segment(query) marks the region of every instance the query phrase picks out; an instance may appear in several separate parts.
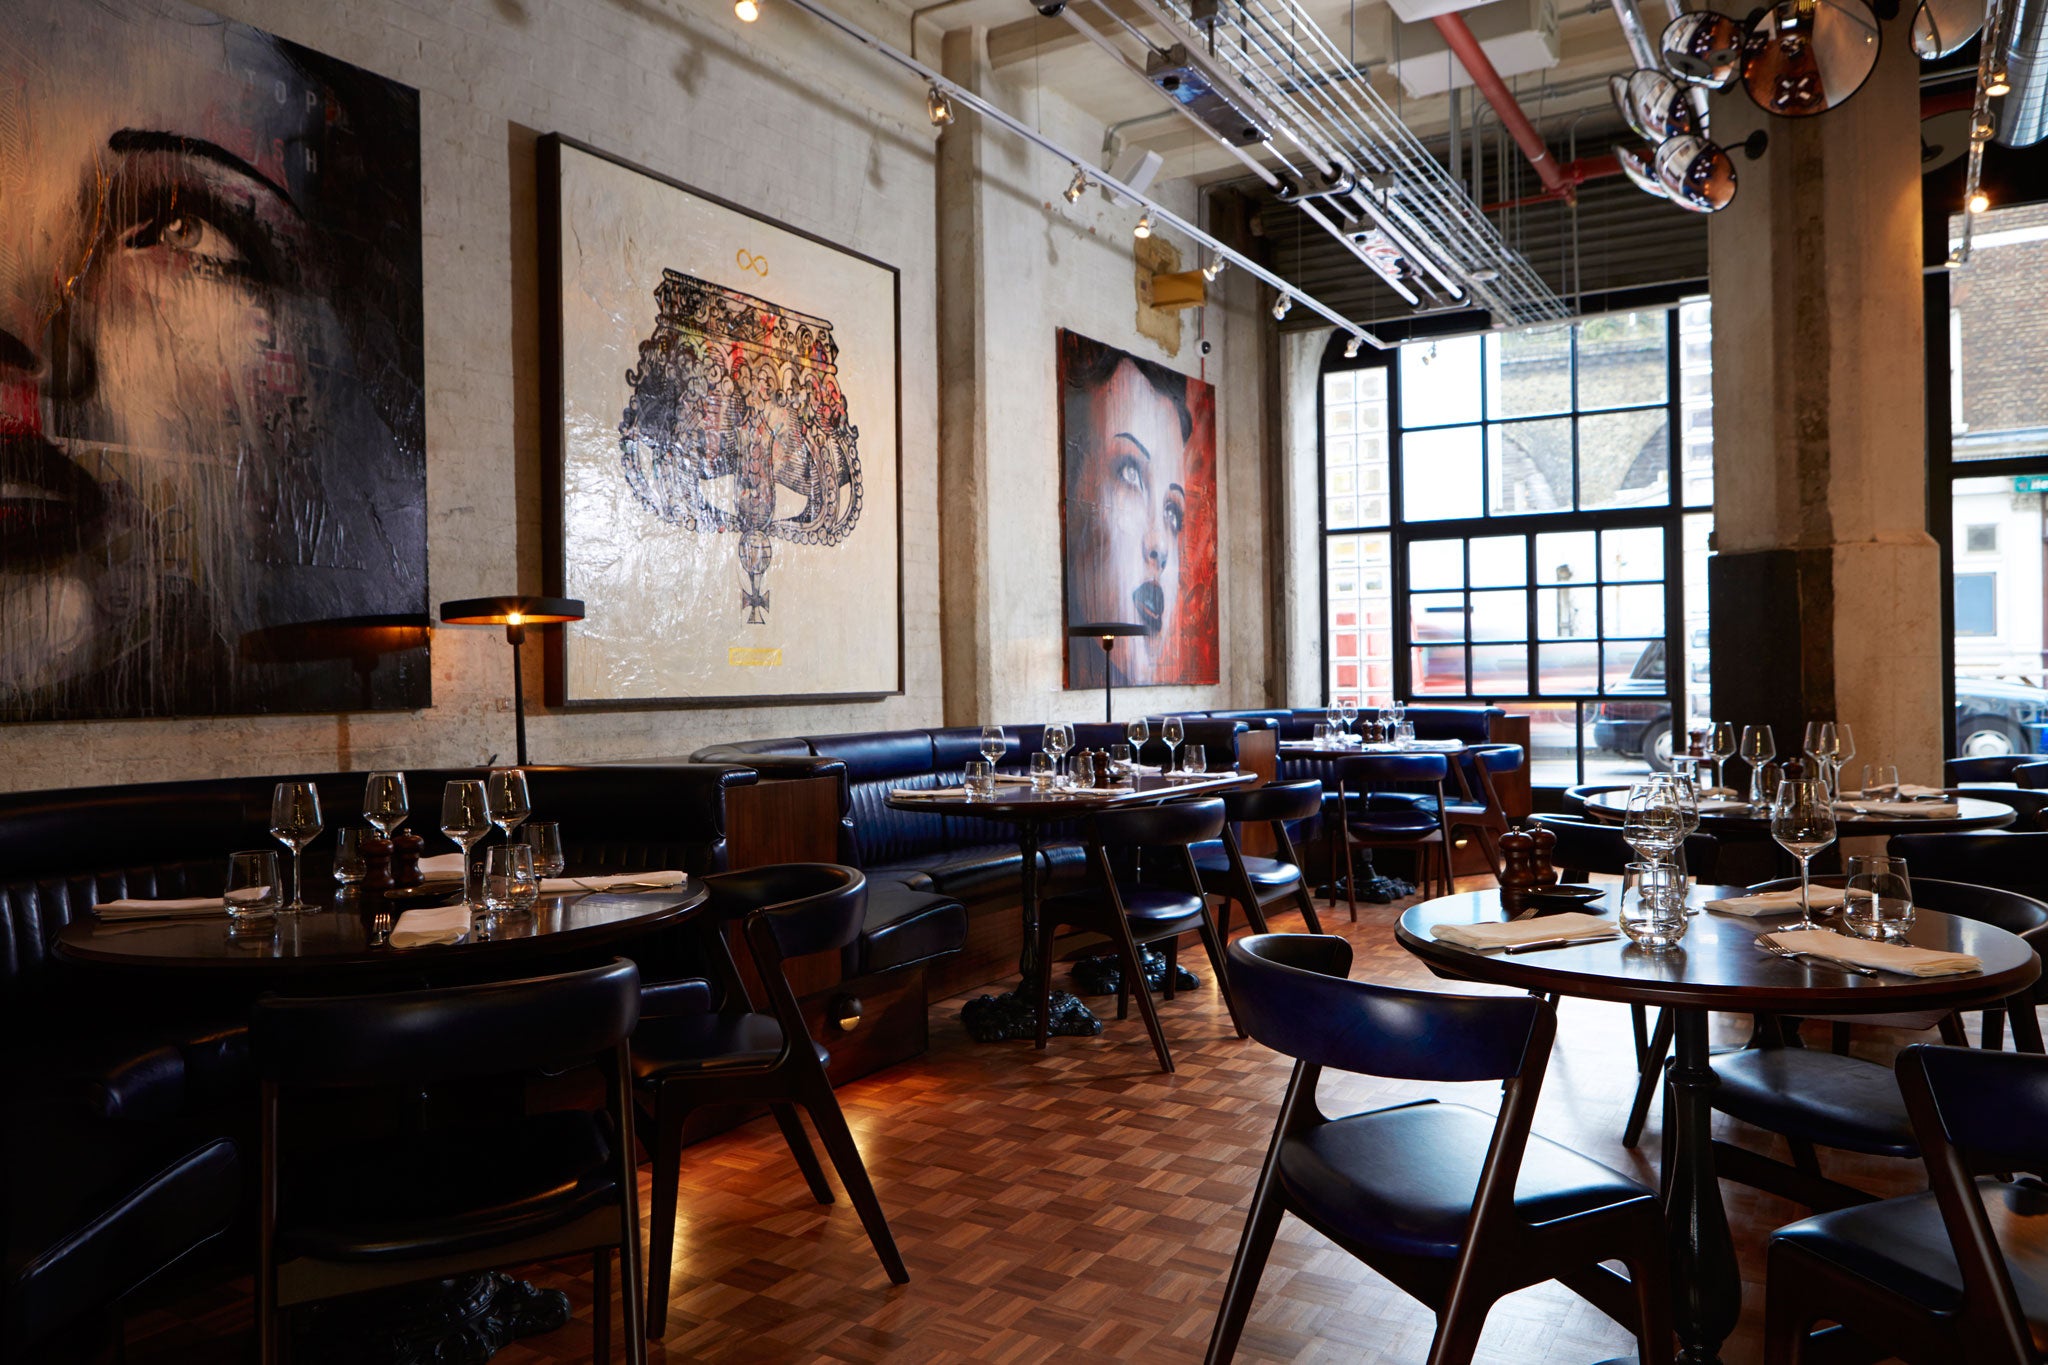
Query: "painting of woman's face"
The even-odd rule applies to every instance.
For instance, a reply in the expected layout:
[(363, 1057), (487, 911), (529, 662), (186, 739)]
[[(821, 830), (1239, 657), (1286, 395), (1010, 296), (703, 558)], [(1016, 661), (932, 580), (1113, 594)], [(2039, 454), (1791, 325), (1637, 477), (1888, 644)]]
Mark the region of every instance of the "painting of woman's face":
[[(1069, 626), (1110, 622), (1140, 625), (1146, 634), (1116, 642), (1117, 680), (1134, 684), (1214, 682), (1216, 677), (1213, 403), (1210, 386), (1065, 331), (1061, 339), (1067, 616)], [(1101, 650), (1084, 639), (1068, 655), (1069, 687), (1101, 686)]]
[[(24, 78), (0, 87), (0, 126), (27, 130), (0, 145), (0, 387), (0, 719), (39, 719), (417, 704), (402, 668), (357, 672), (357, 661), (296, 655), (281, 630), (425, 610), (423, 463), (418, 397), (417, 108), (412, 92), (181, 4), (29, 2), (9, 41), (36, 54)], [(376, 225), (388, 240), (369, 249), (335, 205), (411, 203), (411, 217)], [(365, 155), (365, 133), (400, 131), (384, 163)], [(382, 87), (390, 108), (363, 108), (357, 99)]]

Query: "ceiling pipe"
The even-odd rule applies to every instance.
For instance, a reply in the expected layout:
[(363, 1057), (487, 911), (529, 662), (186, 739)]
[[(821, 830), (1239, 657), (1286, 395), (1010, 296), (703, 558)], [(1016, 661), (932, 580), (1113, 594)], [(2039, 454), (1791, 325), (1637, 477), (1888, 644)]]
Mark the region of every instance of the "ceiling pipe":
[(1622, 175), (1618, 156), (1607, 154), (1577, 159), (1563, 164), (1558, 170), (1566, 186), (1557, 190), (1548, 190), (1508, 200), (1487, 203), (1484, 207), (1486, 213), (1560, 200), (1570, 201), (1575, 195), (1577, 187), (1587, 181)]
[(1565, 175), (1459, 12), (1435, 16), (1432, 21), (1476, 87), (1493, 107), (1501, 123), (1524, 153), (1544, 186), (1545, 197), (1559, 198), (1571, 203), (1576, 193), (1576, 184)]

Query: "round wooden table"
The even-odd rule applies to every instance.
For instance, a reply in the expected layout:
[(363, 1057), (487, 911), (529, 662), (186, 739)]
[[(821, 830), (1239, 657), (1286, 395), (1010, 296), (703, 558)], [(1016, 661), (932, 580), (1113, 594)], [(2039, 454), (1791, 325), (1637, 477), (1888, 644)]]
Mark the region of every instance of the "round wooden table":
[(54, 952), (70, 961), (100, 967), (187, 972), (233, 972), (252, 980), (296, 974), (460, 971), (465, 974), (513, 975), (552, 956), (602, 949), (687, 916), (709, 897), (704, 881), (694, 877), (681, 886), (652, 891), (543, 896), (530, 915), (502, 918), (488, 939), (473, 936), (460, 943), (397, 948), (374, 942), (372, 913), (388, 910), (394, 923), (410, 901), (390, 901), (375, 893), (338, 893), (335, 903), (315, 911), (281, 915), (253, 931), (231, 930), (225, 916), (138, 921), (78, 920), (58, 932)]
[[(1036, 1010), (1036, 1000), (1025, 1000), (1038, 976), (1036, 953), (1039, 907), (1037, 859), (1045, 826), (1083, 818), (1097, 811), (1215, 796), (1259, 781), (1256, 774), (1225, 771), (1194, 777), (1140, 775), (1130, 789), (1094, 789), (1101, 794), (1084, 794), (1069, 790), (1039, 790), (1014, 780), (999, 783), (992, 799), (971, 799), (959, 794), (922, 793), (909, 789), (892, 792), (886, 803), (893, 809), (995, 820), (1015, 825), (1022, 861), (1020, 873), (1022, 940), (1019, 963), (1020, 990), (995, 996), (996, 1010), (975, 1014), (995, 1020), (986, 1031), (969, 1022), (968, 1032), (980, 1042), (1007, 1040), (1023, 1009)], [(1061, 1026), (1054, 1031), (1084, 1035), (1099, 1032), (1099, 1021), (1076, 997), (1062, 1000), (1057, 992), (1053, 1003)]]
[[(1499, 922), (1504, 918), (1497, 891), (1485, 890), (1418, 903), (1403, 914), (1396, 930), (1399, 942), (1443, 977), (1673, 1010), (1675, 1051), (1667, 1070), (1667, 1124), (1671, 1158), (1664, 1180), (1681, 1361), (1717, 1362), (1718, 1348), (1739, 1317), (1741, 1282), (1715, 1172), (1711, 1137), (1712, 1091), (1717, 1082), (1709, 1061), (1707, 1013), (1715, 1010), (1756, 1014), (1831, 1015), (1976, 1008), (2001, 1003), (2029, 989), (2041, 972), (2034, 949), (2011, 933), (1922, 906), (1908, 937), (1914, 945), (1971, 953), (1984, 964), (1979, 972), (1938, 977), (1860, 976), (1841, 969), (1771, 956), (1753, 945), (1757, 934), (1796, 923), (1797, 915), (1750, 918), (1703, 913), (1690, 917), (1685, 941), (1669, 951), (1647, 952), (1619, 938), (1511, 955), (1478, 952), (1432, 938), (1434, 925)], [(1694, 902), (1742, 893), (1742, 888), (1695, 888)], [(1615, 890), (1588, 910), (1612, 915)]]
[[(1838, 839), (1877, 837), (1921, 833), (1943, 833), (2002, 828), (2015, 822), (2017, 812), (2005, 804), (1964, 796), (1957, 801), (1960, 810), (1956, 816), (1936, 817), (1889, 816), (1837, 810)], [(1738, 838), (1760, 841), (1770, 839), (1769, 815), (1740, 811), (1700, 811), (1699, 830), (1723, 839)], [(1585, 799), (1588, 816), (1607, 823), (1620, 824), (1625, 819), (1628, 796), (1627, 789), (1593, 793)], [(1872, 811), (1884, 803), (1868, 803)]]

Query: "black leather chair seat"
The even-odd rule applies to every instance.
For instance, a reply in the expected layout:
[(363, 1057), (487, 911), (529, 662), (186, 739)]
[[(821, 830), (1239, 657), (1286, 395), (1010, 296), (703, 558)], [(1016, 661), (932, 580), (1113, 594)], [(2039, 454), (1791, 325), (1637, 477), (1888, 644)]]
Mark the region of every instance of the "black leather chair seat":
[(1355, 809), (1350, 813), (1349, 822), (1354, 832), (1367, 838), (1382, 834), (1424, 834), (1441, 829), (1439, 819), (1434, 812), (1411, 807), (1397, 809), (1381, 808)]
[(616, 1187), (608, 1166), (610, 1144), (598, 1116), (579, 1111), (542, 1113), (511, 1124), (435, 1129), (398, 1143), (367, 1144), (300, 1164), (283, 1197), (278, 1247), (284, 1256), (307, 1256), (336, 1261), (384, 1261), (455, 1255), (545, 1233), (617, 1201)]
[(869, 879), (864, 928), (853, 949), (857, 956), (849, 975), (864, 975), (899, 968), (954, 952), (964, 946), (968, 923), (965, 907), (951, 896), (912, 889), (898, 882)]
[[(1255, 888), (1265, 889), (1291, 886), (1300, 874), (1300, 870), (1291, 864), (1264, 857), (1245, 855), (1242, 859), (1247, 875)], [(1228, 858), (1220, 844), (1197, 846), (1194, 853), (1195, 864), (1212, 891), (1227, 890), (1231, 875)]]
[[(1462, 1105), (1425, 1103), (1356, 1115), (1313, 1128), (1307, 1137), (1282, 1141), (1278, 1176), (1300, 1206), (1317, 1209), (1332, 1231), (1363, 1246), (1394, 1255), (1453, 1259), (1468, 1233), (1477, 1185), (1495, 1129), (1495, 1117)], [(1519, 1173), (1515, 1201), (1522, 1217), (1534, 1224), (1653, 1196), (1648, 1188), (1565, 1147), (1532, 1134)]]
[[(1952, 1248), (1932, 1192), (1817, 1215), (1776, 1230), (1771, 1240), (1790, 1243), (1875, 1285), (1884, 1292), (1941, 1313), (1956, 1312), (1962, 1307), (1963, 1285)], [(1976, 1183), (2030, 1327), (2036, 1350), (2048, 1350), (2048, 1190), (2031, 1183), (2013, 1185), (1987, 1178)]]
[[(1119, 892), (1134, 935), (1142, 942), (1147, 932), (1170, 933), (1176, 921), (1187, 920), (1190, 930), (1203, 911), (1203, 900), (1198, 896), (1174, 889), (1148, 886), (1119, 886)], [(1043, 903), (1043, 913), (1058, 922), (1084, 924), (1107, 908), (1106, 895), (1090, 892), (1078, 892), (1049, 897)]]
[[(755, 1013), (722, 1016), (713, 1014), (642, 1020), (633, 1035), (632, 1066), (636, 1079), (643, 1082), (682, 1071), (740, 1070), (768, 1067), (781, 1053), (784, 1044), (781, 1027), (772, 1015)], [(810, 1043), (822, 1063), (829, 1062), (830, 1054), (823, 1046)]]
[(1750, 1049), (1714, 1057), (1711, 1064), (1719, 1082), (1713, 1093), (1714, 1108), (1767, 1130), (1830, 1147), (1872, 1154), (1910, 1158), (1919, 1155), (1903, 1099), (1891, 1067), (1815, 1049), (1785, 1047)]
[(149, 1125), (112, 1123), (68, 1116), (54, 1127), (34, 1122), (17, 1110), (20, 1151), (34, 1156), (6, 1174), (4, 1276), (0, 1276), (0, 1358), (30, 1351), (67, 1326), (107, 1307), (197, 1246), (225, 1230), (235, 1215), (243, 1181), (237, 1148), (230, 1139), (173, 1140)]

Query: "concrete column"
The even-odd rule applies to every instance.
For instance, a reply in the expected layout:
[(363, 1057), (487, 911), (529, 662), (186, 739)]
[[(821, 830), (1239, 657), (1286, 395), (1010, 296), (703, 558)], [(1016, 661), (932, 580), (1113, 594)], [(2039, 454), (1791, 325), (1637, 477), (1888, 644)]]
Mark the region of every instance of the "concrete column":
[(1849, 103), (1812, 120), (1768, 119), (1738, 95), (1715, 99), (1714, 137), (1732, 147), (1756, 127), (1767, 127), (1771, 144), (1761, 162), (1737, 161), (1741, 187), (1734, 206), (1710, 220), (1717, 551), (1709, 571), (1716, 716), (1737, 723), (1771, 722), (1781, 757), (1797, 754), (1805, 721), (1832, 718), (1854, 726), (1853, 783), (1866, 759), (1896, 763), (1907, 781), (1939, 782), (1942, 739), (1940, 572), (1936, 542), (1927, 532), (1917, 63), (1908, 43), (1907, 14), (1887, 25), (1879, 68)]

